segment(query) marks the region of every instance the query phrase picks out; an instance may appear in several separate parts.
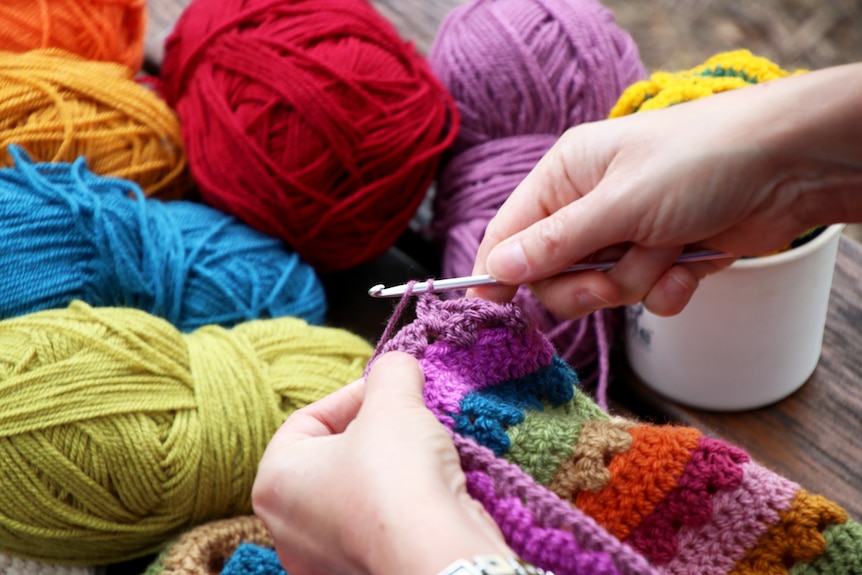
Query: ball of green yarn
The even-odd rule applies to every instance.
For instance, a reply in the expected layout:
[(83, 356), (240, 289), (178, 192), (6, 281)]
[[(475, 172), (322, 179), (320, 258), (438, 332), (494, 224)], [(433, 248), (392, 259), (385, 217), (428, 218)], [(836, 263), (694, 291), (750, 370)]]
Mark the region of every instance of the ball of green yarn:
[(93, 308), (75, 301), (68, 308), (43, 311), (0, 322), (0, 506), (0, 553), (64, 564), (102, 564), (122, 561), (154, 552), (178, 533), (207, 520), (249, 513), (251, 489), (260, 457), (272, 434), (291, 412), (360, 377), (372, 350), (367, 342), (345, 330), (311, 326), (294, 317), (245, 322), (229, 330), (211, 325), (183, 335), (164, 320), (137, 310), (121, 308)]

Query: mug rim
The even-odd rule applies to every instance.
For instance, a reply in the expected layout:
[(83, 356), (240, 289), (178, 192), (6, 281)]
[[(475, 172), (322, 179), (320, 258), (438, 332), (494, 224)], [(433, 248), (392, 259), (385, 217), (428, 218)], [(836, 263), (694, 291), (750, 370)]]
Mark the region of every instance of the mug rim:
[(736, 260), (728, 269), (741, 269), (779, 265), (803, 258), (813, 252), (820, 250), (842, 231), (846, 224), (842, 223), (831, 224), (813, 239), (799, 246), (774, 254), (766, 256), (748, 258)]

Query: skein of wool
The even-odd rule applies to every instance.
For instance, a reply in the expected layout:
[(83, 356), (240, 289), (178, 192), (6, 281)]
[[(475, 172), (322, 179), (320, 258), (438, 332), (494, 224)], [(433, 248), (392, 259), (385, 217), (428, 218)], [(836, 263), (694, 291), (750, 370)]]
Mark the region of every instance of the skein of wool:
[[(504, 201), (565, 130), (578, 124), (606, 118), (623, 89), (646, 74), (631, 36), (616, 26), (612, 13), (595, 0), (475, 0), (454, 9), (443, 22), (429, 54), (429, 64), (456, 100), (462, 124), (450, 157), (439, 175), (430, 234), (443, 244), (443, 277), (469, 275), (485, 228)], [(600, 389), (607, 385), (607, 357), (613, 332), (620, 322), (617, 312), (603, 311), (577, 321), (564, 321), (550, 313), (523, 286), (514, 300), (527, 309), (564, 358), (580, 370), (593, 370), (585, 380), (599, 378)]]
[(368, 342), (341, 329), (311, 326), (294, 317), (246, 322), (231, 329), (211, 326), (183, 335), (165, 321), (135, 309), (93, 308), (76, 301), (67, 308), (40, 312), (0, 322), (0, 510), (0, 553), (71, 565), (116, 563), (157, 551), (183, 531), (210, 520), (251, 513), (251, 490), (260, 457), (274, 432), (291, 412), (332, 392), (360, 376), (371, 352)]
[(390, 23), (365, 0), (194, 0), (184, 11), (166, 43), (162, 70), (168, 100), (179, 114), (192, 173), (205, 200), (273, 236), (283, 238), (320, 272), (345, 269), (383, 254), (405, 230), (433, 179), (441, 154), (454, 138), (458, 116), (451, 99), (413, 46), (403, 41)]
[(0, 277), (0, 320), (44, 309), (65, 307), (76, 298), (95, 306), (133, 307), (163, 318), (184, 332), (209, 324), (229, 326), (246, 320), (285, 316), (298, 317), (312, 323), (323, 323), (326, 308), (325, 292), (313, 269), (281, 241), (254, 230), (233, 217), (203, 205), (184, 201), (166, 202), (145, 198), (138, 186), (128, 180), (98, 176), (88, 170), (84, 157), (72, 163), (35, 163), (19, 147), (11, 146), (8, 151), (17, 163), (14, 167), (0, 169)]
[(137, 71), (142, 67), (146, 21), (146, 0), (4, 0), (0, 7), (0, 51), (24, 52), (42, 48), (58, 48), (77, 54), (88, 60), (117, 62)]
[[(97, 174), (126, 178), (137, 182), (147, 194), (167, 199), (181, 197), (191, 186), (178, 117), (158, 95), (135, 81), (133, 69), (114, 63), (91, 61), (59, 49), (45, 49), (22, 53), (0, 52), (0, 150), (14, 144), (22, 145), (36, 160), (58, 162), (74, 160), (83, 155)], [(0, 152), (0, 166), (10, 164), (10, 157)]]

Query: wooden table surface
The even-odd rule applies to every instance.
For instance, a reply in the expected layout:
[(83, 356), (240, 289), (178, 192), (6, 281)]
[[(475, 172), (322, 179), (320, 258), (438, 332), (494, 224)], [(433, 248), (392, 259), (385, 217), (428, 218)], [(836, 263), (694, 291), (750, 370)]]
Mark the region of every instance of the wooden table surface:
[[(629, 409), (642, 418), (678, 422), (694, 426), (746, 449), (754, 459), (812, 491), (831, 498), (846, 508), (857, 520), (862, 518), (862, 246), (846, 237), (841, 240), (821, 360), (811, 379), (794, 395), (770, 407), (744, 413), (730, 414), (709, 413), (679, 406), (651, 392), (633, 374), (621, 355), (616, 358), (612, 397), (621, 407)], [(426, 52), (443, 16), (462, 0), (378, 0), (373, 3), (399, 30), (403, 36), (414, 41), (421, 52)], [(163, 41), (188, 0), (149, 0), (150, 23), (146, 45), (147, 60), (150, 71), (156, 71), (161, 60)], [(388, 274), (395, 281), (404, 281), (404, 270)], [(385, 313), (380, 304), (365, 300), (368, 306), (379, 306), (371, 316)], [(389, 281), (379, 262), (375, 262), (380, 279)], [(383, 328), (378, 321), (366, 327), (371, 331)], [(394, 258), (398, 265), (410, 265), (408, 260)]]

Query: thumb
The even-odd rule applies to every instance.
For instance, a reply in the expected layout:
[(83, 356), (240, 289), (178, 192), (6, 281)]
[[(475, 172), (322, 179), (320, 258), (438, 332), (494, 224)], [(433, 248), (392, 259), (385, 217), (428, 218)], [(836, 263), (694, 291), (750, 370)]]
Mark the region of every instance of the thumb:
[(487, 273), (504, 283), (514, 285), (530, 283), (551, 277), (568, 267), (601, 250), (629, 240), (631, 235), (627, 227), (633, 216), (632, 206), (616, 202), (611, 194), (602, 194), (608, 185), (603, 182), (589, 194), (579, 198), (525, 228), (493, 247), (488, 254), (486, 262)]
[(516, 188), (488, 224), (483, 240), (477, 252), (475, 273), (487, 273), (506, 284), (515, 285), (528, 283), (549, 277), (598, 250), (618, 242), (625, 234), (618, 224), (627, 221), (618, 211), (632, 208), (615, 193), (609, 168), (618, 152), (618, 145), (612, 131), (615, 124), (587, 123), (568, 130), (541, 159)]
[(380, 356), (375, 362), (366, 380), (365, 398), (363, 404), (362, 411), (390, 411), (394, 409), (400, 410), (409, 407), (424, 407), (423, 391), (425, 380), (423, 372), (419, 363), (413, 356), (402, 352), (389, 352)]

